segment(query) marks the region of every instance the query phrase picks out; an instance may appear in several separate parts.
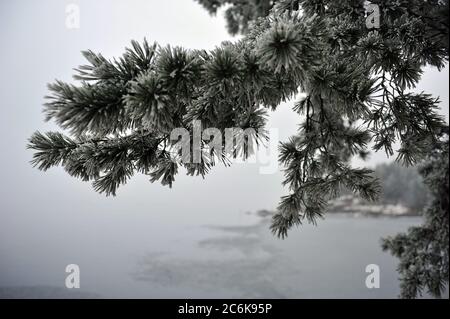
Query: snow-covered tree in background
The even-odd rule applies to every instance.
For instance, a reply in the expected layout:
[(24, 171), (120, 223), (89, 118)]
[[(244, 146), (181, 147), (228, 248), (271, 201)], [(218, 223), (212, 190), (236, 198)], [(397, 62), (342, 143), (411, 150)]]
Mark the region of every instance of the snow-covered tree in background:
[(424, 290), (439, 298), (448, 284), (449, 274), (449, 154), (448, 131), (445, 131), (446, 138), (436, 142), (434, 148), (420, 168), (421, 173), (432, 194), (433, 198), (423, 213), (425, 221), (423, 225), (410, 228), (407, 233), (384, 239), (382, 248), (390, 251), (400, 259), (399, 271), (401, 275), (401, 296), (405, 298), (413, 298), (422, 294)]
[[(448, 1), (436, 0), (371, 1), (380, 8), (380, 27), (375, 29), (368, 28), (364, 0), (337, 1), (331, 0), (197, 0), (213, 14), (225, 4), (229, 31), (234, 34), (243, 33), (243, 37), (233, 43), (225, 42), (211, 52), (136, 42), (118, 59), (111, 61), (91, 51), (82, 52), (90, 64), (80, 67), (74, 77), (81, 82), (77, 86), (58, 81), (48, 86), (51, 92), (45, 107), (46, 117), (70, 132), (70, 136), (55, 132), (44, 134), (37, 132), (30, 139), (29, 147), (35, 150), (33, 164), (43, 170), (61, 164), (70, 175), (93, 182), (94, 189), (102, 193), (115, 195), (118, 186), (125, 183), (136, 172), (147, 174), (152, 182), (159, 180), (171, 187), (180, 166), (185, 168), (188, 174), (204, 176), (218, 161), (228, 165), (231, 158), (238, 156), (249, 157), (248, 148), (237, 147), (218, 153), (206, 139), (201, 144), (202, 159), (200, 163), (185, 161), (181, 155), (170, 152), (175, 142), (169, 138), (173, 128), (185, 128), (193, 134), (193, 120), (199, 120), (204, 127), (255, 129), (257, 133), (250, 137), (256, 143), (264, 142), (265, 112), (303, 92), (307, 94), (293, 106), (301, 121), (297, 135), (280, 144), (280, 162), (285, 170), (285, 185), (290, 193), (281, 199), (271, 227), (273, 232), (284, 238), (290, 228), (305, 221), (315, 223), (325, 212), (328, 201), (345, 188), (369, 200), (376, 200), (379, 193), (379, 184), (370, 169), (351, 167), (350, 160), (355, 156), (366, 158), (371, 151), (383, 151), (407, 166), (432, 159), (432, 163), (423, 169), (427, 180), (445, 177), (448, 191), (448, 162), (442, 159), (448, 149), (448, 126), (437, 113), (440, 101), (428, 94), (413, 92), (426, 65), (442, 69), (448, 61)], [(437, 297), (448, 278), (448, 194), (442, 193), (442, 187), (433, 183), (435, 199), (427, 213), (427, 221), (424, 226), (385, 242), (385, 246), (402, 259), (400, 271), (403, 276), (403, 297), (415, 297), (421, 287), (427, 286)]]

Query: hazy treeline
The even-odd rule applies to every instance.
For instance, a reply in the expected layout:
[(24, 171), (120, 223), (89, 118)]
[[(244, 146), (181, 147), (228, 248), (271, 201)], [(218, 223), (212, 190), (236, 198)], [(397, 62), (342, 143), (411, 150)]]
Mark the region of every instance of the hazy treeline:
[(379, 179), (382, 186), (382, 193), (380, 198), (380, 202), (388, 204), (402, 204), (414, 211), (421, 211), (427, 203), (429, 194), (427, 187), (424, 185), (423, 180), (418, 171), (418, 167), (406, 167), (399, 165), (396, 163), (390, 163), (388, 164), (381, 164), (375, 167), (375, 174)]

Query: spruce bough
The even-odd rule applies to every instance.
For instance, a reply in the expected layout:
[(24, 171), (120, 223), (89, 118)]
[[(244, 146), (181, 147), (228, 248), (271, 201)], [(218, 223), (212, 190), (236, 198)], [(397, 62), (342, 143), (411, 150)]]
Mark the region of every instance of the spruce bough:
[[(323, 216), (329, 200), (339, 195), (341, 189), (348, 189), (368, 200), (376, 200), (381, 188), (371, 169), (351, 167), (350, 160), (356, 156), (366, 158), (371, 151), (383, 151), (405, 165), (414, 165), (432, 157), (432, 163), (423, 169), (428, 180), (435, 178), (434, 169), (444, 170), (448, 189), (448, 161), (441, 160), (448, 150), (448, 126), (438, 114), (439, 100), (425, 93), (416, 93), (414, 89), (426, 65), (442, 69), (448, 61), (448, 1), (372, 1), (380, 6), (381, 24), (379, 29), (369, 30), (366, 25), (364, 1), (297, 0), (263, 1), (197, 0), (213, 14), (221, 5), (230, 4), (226, 14), (230, 33), (245, 33), (241, 40), (223, 43), (212, 51), (194, 50), (133, 41), (122, 57), (111, 61), (91, 51), (82, 52), (90, 64), (78, 67), (74, 78), (80, 81), (78, 86), (57, 81), (49, 86), (50, 94), (44, 110), (47, 120), (53, 120), (71, 135), (54, 132), (44, 134), (37, 132), (30, 139), (29, 148), (35, 150), (33, 164), (43, 171), (60, 164), (70, 175), (93, 183), (94, 190), (107, 195), (115, 195), (118, 187), (138, 172), (171, 187), (181, 166), (188, 174), (205, 176), (219, 161), (228, 166), (229, 159), (238, 156), (248, 157), (248, 152), (237, 149), (217, 154), (204, 140), (201, 150), (204, 154), (201, 163), (182, 162), (180, 155), (170, 151), (174, 144), (169, 137), (173, 128), (185, 128), (192, 133), (194, 120), (201, 120), (203, 127), (255, 129), (259, 133), (252, 136), (257, 144), (265, 141), (266, 109), (275, 110), (279, 104), (304, 91), (305, 97), (295, 103), (294, 109), (302, 120), (297, 134), (280, 145), (280, 162), (284, 168), (285, 178), (283, 183), (290, 192), (281, 199), (270, 229), (277, 235), (284, 238), (291, 227), (307, 222), (314, 223)], [(447, 205), (432, 203), (425, 226), (385, 241), (384, 246), (402, 259), (403, 297), (415, 297), (425, 285), (437, 297), (442, 291), (443, 283), (448, 281), (448, 196), (439, 191)], [(433, 227), (442, 228), (442, 221), (446, 222), (447, 232), (436, 233)], [(436, 244), (417, 247), (416, 242), (425, 243), (423, 237)], [(436, 265), (432, 274), (424, 270)]]

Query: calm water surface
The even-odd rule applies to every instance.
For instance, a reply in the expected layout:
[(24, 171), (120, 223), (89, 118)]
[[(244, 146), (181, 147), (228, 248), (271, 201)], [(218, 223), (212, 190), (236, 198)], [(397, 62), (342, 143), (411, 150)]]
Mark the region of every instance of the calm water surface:
[[(397, 260), (381, 250), (379, 238), (404, 231), (409, 227), (420, 223), (420, 218), (413, 217), (395, 218), (381, 218), (355, 217), (347, 215), (330, 215), (317, 226), (305, 225), (291, 232), (286, 240), (275, 239), (270, 233), (268, 220), (252, 214), (241, 214), (240, 223), (235, 225), (187, 225), (164, 229), (157, 232), (143, 224), (117, 226), (100, 228), (96, 234), (94, 224), (78, 237), (64, 237), (62, 243), (49, 238), (38, 245), (15, 247), (21, 251), (9, 252), (12, 257), (8, 260), (8, 251), (2, 251), (3, 268), (0, 273), (0, 296), (13, 298), (30, 297), (42, 297), (80, 298), (87, 297), (140, 298), (350, 298), (396, 298), (399, 292), (398, 276), (396, 272)], [(70, 263), (77, 263), (81, 269), (81, 290), (67, 290), (64, 285), (64, 267)], [(381, 270), (381, 288), (369, 290), (365, 286), (365, 267), (369, 264), (378, 264)], [(131, 233), (129, 227), (135, 227)]]

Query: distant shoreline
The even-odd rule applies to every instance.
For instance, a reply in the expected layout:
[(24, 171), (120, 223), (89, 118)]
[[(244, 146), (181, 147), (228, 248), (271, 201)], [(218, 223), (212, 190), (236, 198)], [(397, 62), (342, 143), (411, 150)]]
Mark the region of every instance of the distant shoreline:
[(348, 196), (343, 196), (329, 202), (330, 205), (327, 211), (330, 213), (356, 214), (372, 216), (389, 216), (393, 217), (412, 216), (421, 216), (419, 212), (408, 207), (401, 203), (392, 204), (388, 203), (369, 203), (351, 195), (346, 195)]
[[(329, 202), (329, 206), (326, 211), (327, 214), (334, 215), (342, 214), (343, 215), (350, 215), (354, 217), (395, 217), (418, 217), (422, 216), (419, 211), (410, 208), (400, 203), (396, 204), (378, 203), (368, 203), (351, 195), (343, 196)], [(256, 212), (257, 216), (264, 218), (274, 215), (276, 212), (269, 210), (260, 210)]]

